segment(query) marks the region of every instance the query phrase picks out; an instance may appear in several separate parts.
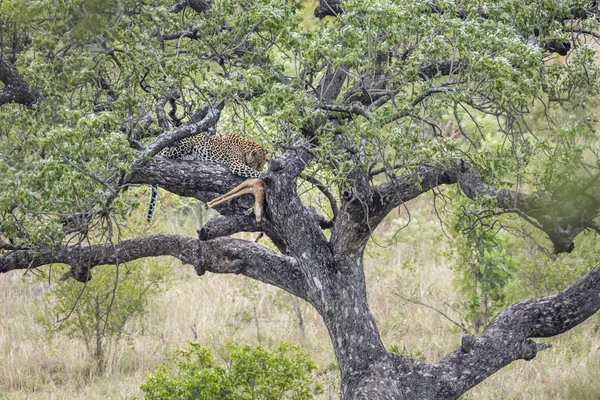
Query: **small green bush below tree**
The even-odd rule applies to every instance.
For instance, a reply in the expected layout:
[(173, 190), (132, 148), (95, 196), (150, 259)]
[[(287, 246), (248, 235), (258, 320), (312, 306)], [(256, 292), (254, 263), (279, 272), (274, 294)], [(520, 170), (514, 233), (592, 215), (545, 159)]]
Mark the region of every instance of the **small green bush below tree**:
[(190, 343), (189, 348), (178, 350), (173, 371), (163, 364), (154, 373), (150, 374), (141, 388), (147, 400), (273, 400), (277, 399), (296, 400), (310, 399), (324, 391), (319, 382), (314, 382), (312, 372), (316, 370), (315, 364), (305, 352), (299, 348), (282, 342), (271, 351), (259, 346), (228, 344), (226, 348), (226, 355), (222, 363), (217, 363), (214, 359), (211, 351), (197, 343)]

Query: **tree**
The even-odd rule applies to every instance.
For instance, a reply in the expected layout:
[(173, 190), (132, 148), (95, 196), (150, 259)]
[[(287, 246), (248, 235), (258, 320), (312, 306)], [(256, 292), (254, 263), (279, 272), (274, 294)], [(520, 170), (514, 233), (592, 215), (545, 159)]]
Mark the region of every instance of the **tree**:
[[(544, 234), (554, 253), (571, 252), (576, 236), (587, 230), (600, 231), (597, 221), (600, 206), (598, 142), (595, 113), (600, 84), (596, 53), (598, 6), (596, 2), (444, 1), (320, 1), (318, 5), (289, 2), (82, 0), (1, 1), (2, 21), (3, 98), (0, 152), (0, 185), (1, 244), (0, 273), (61, 262), (70, 265), (73, 278), (86, 281), (93, 266), (168, 254), (194, 267), (197, 273), (241, 274), (276, 286), (307, 301), (318, 311), (327, 326), (341, 373), (342, 399), (454, 399), (514, 360), (529, 360), (546, 347), (530, 338), (554, 336), (573, 328), (600, 309), (600, 265), (554, 296), (522, 301), (499, 312), (479, 337), (465, 335), (460, 346), (438, 362), (426, 362), (386, 352), (367, 301), (363, 268), (363, 252), (374, 230), (392, 210), (430, 191), (441, 201), (462, 203), (461, 209), (470, 222), (463, 230), (484, 232), (504, 228), (532, 236), (532, 229)], [(244, 197), (217, 207), (220, 215), (206, 222), (196, 238), (171, 233), (129, 238), (116, 229), (125, 223), (130, 209), (140, 204), (135, 185), (157, 185), (171, 192), (206, 202), (243, 181), (221, 164), (152, 158), (179, 139), (218, 128), (246, 133), (269, 148), (273, 156), (265, 173), (265, 209), (261, 223), (246, 213), (253, 201)], [(273, 243), (277, 252), (254, 242), (227, 237), (241, 231), (264, 233)], [(308, 203), (297, 187), (311, 184), (328, 204), (320, 208)], [(441, 188), (457, 187), (456, 197), (450, 199)], [(554, 61), (555, 54), (568, 55), (566, 66)], [(458, 128), (447, 135), (447, 119), (452, 119)]]

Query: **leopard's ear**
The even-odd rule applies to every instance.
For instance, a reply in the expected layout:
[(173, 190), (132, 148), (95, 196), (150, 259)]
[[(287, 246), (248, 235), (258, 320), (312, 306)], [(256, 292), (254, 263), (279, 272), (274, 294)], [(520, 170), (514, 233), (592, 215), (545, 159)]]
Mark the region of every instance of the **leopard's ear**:
[(259, 153), (258, 152), (256, 149), (252, 149), (250, 152), (250, 156), (254, 157), (255, 156)]

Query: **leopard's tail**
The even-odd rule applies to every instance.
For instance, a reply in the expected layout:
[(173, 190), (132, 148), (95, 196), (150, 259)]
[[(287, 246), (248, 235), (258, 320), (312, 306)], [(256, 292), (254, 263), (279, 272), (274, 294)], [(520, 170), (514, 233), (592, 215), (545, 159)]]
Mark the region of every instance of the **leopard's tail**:
[(152, 185), (151, 197), (148, 211), (147, 216), (147, 221), (149, 224), (152, 220), (156, 205), (156, 203), (158, 195), (158, 186), (156, 185)]

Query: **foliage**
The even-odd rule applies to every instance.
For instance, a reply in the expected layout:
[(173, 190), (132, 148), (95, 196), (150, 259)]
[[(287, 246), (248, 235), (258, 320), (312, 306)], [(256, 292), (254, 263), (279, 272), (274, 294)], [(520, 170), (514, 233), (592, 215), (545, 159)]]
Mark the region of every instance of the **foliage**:
[(598, 245), (599, 238), (596, 232), (578, 236), (574, 251), (570, 254), (565, 254), (549, 257), (542, 246), (537, 242), (541, 239), (535, 235), (528, 240), (523, 240), (511, 238), (508, 244), (515, 250), (512, 254), (515, 263), (519, 266), (516, 278), (507, 288), (508, 301), (513, 302), (526, 298), (548, 296), (565, 289), (569, 284), (588, 272), (589, 266), (597, 262), (600, 256)]
[[(256, 2), (217, 0), (207, 12), (170, 12), (175, 0), (140, 1), (136, 0), (0, 0), (0, 57), (11, 61), (40, 98), (32, 108), (3, 103), (0, 117), (0, 256), (21, 248), (36, 251), (80, 244), (112, 242), (141, 201), (126, 179), (144, 147), (163, 131), (182, 125), (207, 103), (223, 102), (224, 106), (216, 131), (239, 131), (268, 147), (275, 158), (301, 138), (309, 139), (313, 158), (305, 173), (316, 176), (340, 202), (360, 172), (373, 185), (414, 175), (417, 170), (467, 163), (488, 185), (551, 198), (554, 205), (535, 205), (563, 226), (589, 229), (598, 215), (600, 163), (597, 110), (600, 91), (600, 68), (592, 36), (581, 32), (598, 27), (597, 15), (576, 16), (589, 1), (475, 1), (343, 0), (343, 12), (334, 19), (315, 20), (307, 14), (306, 2), (294, 0), (267, 0)], [(515, 259), (523, 260), (499, 229), (495, 198), (468, 199), (458, 190), (448, 201), (454, 215), (451, 220), (457, 288), (465, 298), (466, 317), (477, 333), (506, 301), (507, 288), (518, 298), (531, 287), (544, 294), (565, 286), (560, 277), (567, 264), (560, 260), (543, 270), (538, 262), (526, 262), (518, 274), (527, 284), (515, 284)], [(126, 292), (158, 290), (160, 278), (121, 290), (100, 270), (84, 292), (61, 284), (54, 290), (72, 301), (54, 300), (64, 316), (75, 303), (90, 318), (68, 319), (60, 328), (85, 340), (89, 347), (121, 332), (128, 316), (147, 308), (145, 301)], [(567, 66), (554, 62), (547, 47), (558, 40), (572, 45)], [(326, 95), (332, 85), (326, 82), (334, 71), (345, 72), (340, 93)], [(441, 129), (451, 119), (461, 130), (454, 137)], [(587, 211), (566, 222), (570, 207)], [(120, 297), (130, 300), (110, 320)], [(165, 94), (175, 91), (178, 97), (159, 107)], [(582, 271), (573, 267), (568, 277), (579, 276)], [(93, 306), (83, 306), (88, 291)], [(216, 367), (200, 369), (206, 374), (220, 370)]]
[(153, 400), (169, 399), (178, 400), (212, 400), (223, 399), (238, 400), (261, 399), (265, 400), (286, 399), (302, 400), (309, 399), (322, 392), (321, 385), (313, 382), (312, 373), (316, 368), (314, 363), (304, 351), (297, 347), (281, 343), (271, 351), (258, 346), (230, 344), (226, 347), (227, 353), (222, 363), (217, 363), (214, 359), (211, 351), (197, 343), (190, 343), (190, 348), (178, 350), (175, 362), (175, 369), (172, 373), (165, 365), (159, 367), (157, 371), (149, 375), (146, 381), (141, 387), (146, 399)]
[(455, 274), (454, 282), (463, 299), (462, 305), (466, 312), (465, 319), (473, 333), (480, 333), (488, 324), (499, 310), (506, 306), (506, 289), (515, 276), (516, 266), (504, 239), (499, 231), (499, 222), (492, 218), (461, 212), (454, 222), (452, 231), (454, 236), (454, 241), (449, 251), (453, 264), (452, 268)]
[[(162, 130), (155, 118), (143, 123), (165, 91), (176, 89), (181, 96), (172, 103), (171, 127), (186, 120), (208, 99), (226, 100), (219, 129), (242, 131), (271, 148), (275, 155), (297, 138), (310, 121), (316, 137), (314, 152), (319, 158), (306, 172), (319, 174), (324, 183), (343, 191), (354, 168), (370, 169), (384, 165), (398, 174), (410, 173), (423, 164), (444, 165), (466, 154), (479, 168), (488, 182), (501, 185), (526, 184), (534, 190), (549, 191), (558, 197), (578, 193), (583, 204), (590, 190), (589, 177), (597, 169), (595, 115), (600, 83), (594, 48), (578, 36), (567, 66), (542, 62), (541, 44), (570, 39), (557, 21), (584, 4), (580, 1), (568, 2), (471, 1), (434, 3), (399, 0), (344, 1), (344, 13), (335, 19), (319, 21), (309, 16), (310, 2), (269, 0), (255, 3), (221, 0), (205, 13), (169, 13), (174, 1), (59, 0), (3, 0), (0, 4), (0, 27), (2, 48), (42, 98), (31, 110), (8, 104), (0, 109), (3, 125), (0, 134), (0, 230), (14, 247), (40, 247), (64, 243), (71, 238), (62, 228), (65, 218), (75, 213), (92, 212), (91, 226), (124, 221), (139, 201), (136, 197), (121, 193), (120, 182), (129, 169), (138, 149)], [(348, 72), (343, 93), (332, 105), (366, 103), (365, 92), (378, 90), (375, 100), (385, 100), (366, 115), (326, 112), (316, 91), (326, 71), (341, 66)], [(465, 136), (460, 144), (441, 135), (439, 127), (450, 118), (460, 122)], [(423, 76), (423, 70), (445, 59), (456, 63), (456, 74)], [(490, 163), (501, 158), (508, 175), (489, 170)], [(546, 121), (546, 127), (530, 127), (529, 113)], [(593, 21), (585, 20), (581, 28), (590, 27)], [(490, 153), (489, 142), (498, 146)]]
[(169, 274), (163, 264), (154, 260), (131, 263), (114, 267), (99, 267), (94, 270), (93, 279), (84, 284), (70, 279), (64, 282), (58, 282), (44, 295), (47, 301), (46, 310), (40, 321), (49, 332), (63, 332), (69, 337), (82, 340), (91, 356), (95, 359), (99, 372), (104, 368), (106, 350), (108, 346), (116, 344), (123, 336), (134, 332), (134, 321), (139, 321), (149, 310), (156, 295), (164, 290), (169, 278)]

